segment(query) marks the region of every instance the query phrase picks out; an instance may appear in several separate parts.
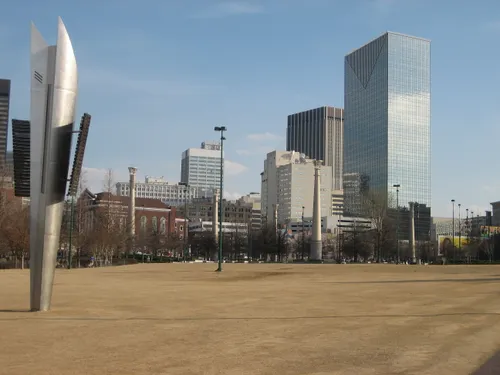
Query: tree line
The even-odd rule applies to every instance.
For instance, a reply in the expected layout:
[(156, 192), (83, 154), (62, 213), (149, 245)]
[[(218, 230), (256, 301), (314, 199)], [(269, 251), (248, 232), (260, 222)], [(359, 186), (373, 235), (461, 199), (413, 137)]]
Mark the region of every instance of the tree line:
[[(110, 201), (107, 207), (94, 213), (91, 223), (83, 200), (68, 199), (65, 203), (58, 256), (58, 266), (67, 268), (70, 257), (72, 267), (105, 266), (138, 262), (155, 262), (193, 260), (217, 260), (219, 243), (211, 231), (189, 232), (187, 238), (183, 238), (176, 232), (163, 231), (157, 226), (148, 231), (136, 230), (136, 236), (130, 237), (126, 217)], [(400, 241), (398, 250), (396, 235), (396, 219), (390, 212), (393, 197), (367, 193), (362, 198), (363, 217), (368, 219), (353, 222), (347, 227), (323, 235), (323, 259), (337, 262), (356, 262), (360, 261), (387, 262), (410, 259), (412, 254), (408, 242)], [(238, 262), (249, 261), (299, 262), (308, 260), (311, 239), (308, 233), (300, 231), (291, 235), (285, 226), (265, 226), (257, 231), (224, 233), (222, 240), (222, 254), (225, 260)], [(0, 268), (6, 266), (23, 268), (29, 257), (29, 206), (20, 204), (19, 200), (11, 199), (3, 188), (0, 195)], [(495, 248), (500, 248), (499, 238), (487, 242), (471, 237), (469, 245), (458, 249), (449, 244), (445, 244), (442, 256), (450, 262), (468, 262), (481, 257), (493, 262)], [(438, 251), (437, 244), (428, 239), (416, 242), (416, 257), (426, 262), (436, 260)], [(108, 170), (103, 186), (104, 191), (112, 194), (114, 189), (113, 172)], [(83, 175), (80, 181), (79, 193), (84, 191), (85, 179)]]

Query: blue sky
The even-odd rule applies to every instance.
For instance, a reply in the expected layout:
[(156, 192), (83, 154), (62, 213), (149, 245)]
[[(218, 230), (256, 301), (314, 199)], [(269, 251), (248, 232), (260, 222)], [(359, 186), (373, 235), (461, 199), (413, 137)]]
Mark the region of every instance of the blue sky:
[(212, 126), (222, 124), (228, 127), (226, 147), (226, 190), (232, 196), (260, 190), (260, 174), (266, 152), (285, 147), (286, 115), (324, 105), (343, 106), (343, 57), (350, 51), (388, 30), (432, 39), (432, 213), (437, 216), (451, 215), (450, 198), (477, 212), (489, 208), (489, 202), (500, 200), (500, 176), (497, 165), (500, 130), (500, 2), (496, 0), (438, 0), (249, 0), (245, 1), (189, 0), (91, 0), (74, 2), (59, 0), (20, 0), (5, 2), (0, 13), (0, 77), (13, 79), (11, 117), (29, 118), (29, 27), (32, 20), (50, 43), (56, 43), (57, 15), (63, 18), (73, 43), (79, 67), (78, 117), (88, 111), (93, 117), (85, 158), (86, 180), (92, 189), (100, 191), (105, 168), (113, 168), (116, 181), (126, 179), (129, 164), (138, 167), (142, 175), (163, 176), (174, 183), (180, 179), (180, 157), (183, 150), (217, 138)]

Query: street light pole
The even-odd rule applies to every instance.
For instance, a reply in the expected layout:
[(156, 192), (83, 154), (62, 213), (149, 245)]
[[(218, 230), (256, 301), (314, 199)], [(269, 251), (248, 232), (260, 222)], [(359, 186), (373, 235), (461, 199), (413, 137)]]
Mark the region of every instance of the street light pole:
[(180, 186), (184, 186), (184, 218), (183, 239), (184, 245), (183, 254), (183, 258), (185, 261), (185, 257), (188, 249), (187, 230), (188, 221), (187, 212), (187, 207), (188, 199), (187, 195), (189, 190), (189, 185), (185, 182), (179, 182), (178, 185)]
[(219, 240), (218, 263), (218, 267), (216, 271), (218, 272), (222, 272), (223, 252), (223, 237), (222, 233), (223, 211), (223, 179), (224, 169), (223, 171), (224, 166), (223, 145), (224, 139), (225, 141), (224, 133), (228, 129), (224, 126), (214, 126), (214, 131), (220, 132), (220, 142), (221, 140), (220, 149), (221, 153), (220, 154), (220, 180), (219, 213)]
[(455, 235), (455, 228), (454, 224), (455, 220), (454, 221), (455, 214), (454, 216), (455, 199), (453, 199), (451, 200), (452, 206), (452, 240), (453, 258), (454, 262), (455, 260), (455, 241), (454, 243)]
[(184, 199), (185, 202), (184, 203), (184, 249), (183, 256), (184, 260), (187, 253), (187, 245), (188, 247), (187, 240), (187, 200), (188, 186), (186, 183), (184, 191), (185, 194)]
[(304, 214), (305, 206), (302, 206), (302, 257), (301, 255), (302, 260), (304, 260), (305, 254), (305, 239), (304, 222)]
[(72, 239), (73, 235), (74, 217), (74, 203), (75, 205), (74, 199), (74, 195), (71, 195), (70, 217), (69, 232), (69, 241), (68, 248), (69, 246), (68, 255), (68, 269), (71, 269), (72, 263)]
[(474, 213), (475, 212), (471, 211), (470, 229), (470, 237), (472, 237), (473, 231), (473, 223)]
[(466, 212), (466, 219), (465, 224), (467, 239), (467, 244), (469, 241), (470, 236), (469, 223), (469, 210), (467, 207)]
[(400, 227), (399, 229), (400, 222), (399, 224), (400, 219), (399, 200), (399, 188), (402, 186), (399, 184), (394, 184), (393, 187), (396, 188), (397, 200), (397, 232), (396, 236), (397, 246), (397, 262), (399, 265), (400, 261), (400, 256), (399, 237), (399, 233)]
[(459, 243), (458, 246), (460, 251), (461, 249), (461, 215), (461, 205), (459, 202), (458, 207), (458, 222), (459, 226), (458, 229)]

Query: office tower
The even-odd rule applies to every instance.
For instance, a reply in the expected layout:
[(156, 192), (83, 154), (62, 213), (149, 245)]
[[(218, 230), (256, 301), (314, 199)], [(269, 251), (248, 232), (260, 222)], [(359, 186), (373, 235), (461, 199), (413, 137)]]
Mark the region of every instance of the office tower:
[(395, 190), (392, 185), (399, 185), (399, 206), (408, 206), (408, 202), (416, 202), (430, 206), (431, 194), (430, 103), (430, 41), (424, 39), (390, 32), (388, 32), (349, 54), (345, 58), (345, 115), (344, 140), (344, 179), (349, 176), (348, 184), (344, 183), (345, 211), (350, 214), (359, 214), (358, 210), (359, 202), (354, 202), (352, 198), (361, 196), (365, 192), (376, 192), (382, 197), (392, 198), (388, 201), (392, 207), (396, 207)]
[(287, 151), (295, 151), (305, 154), (307, 158), (323, 161), (323, 165), (332, 167), (332, 189), (337, 190), (342, 190), (343, 168), (343, 143), (344, 121), (344, 109), (325, 106), (294, 114), (288, 116), (287, 125)]
[(31, 28), (31, 74), (30, 134), (30, 242), (31, 310), (45, 311), (50, 309), (52, 290), (57, 254), (60, 243), (60, 234), (68, 177), (78, 81), (77, 65), (71, 41), (62, 21), (59, 17), (57, 40), (56, 45), (48, 45), (33, 24)]
[(0, 166), (4, 167), (7, 149), (8, 127), (9, 112), (10, 96), (10, 91), (11, 81), (6, 79), (0, 79)]
[(212, 197), (214, 189), (219, 188), (220, 184), (221, 150), (220, 143), (216, 142), (203, 142), (200, 148), (190, 148), (182, 153), (181, 168), (181, 182), (187, 184), (191, 187), (199, 188), (200, 196)]
[[(305, 158), (303, 154), (292, 151), (275, 151), (268, 153), (264, 165), (264, 171), (261, 175), (261, 210), (263, 225), (270, 225), (276, 210), (278, 224), (285, 224), (288, 220), (299, 219), (303, 216), (310, 218), (313, 214), (313, 206), (315, 171), (315, 165), (314, 160)], [(332, 215), (331, 168), (321, 168), (321, 212), (326, 216)]]

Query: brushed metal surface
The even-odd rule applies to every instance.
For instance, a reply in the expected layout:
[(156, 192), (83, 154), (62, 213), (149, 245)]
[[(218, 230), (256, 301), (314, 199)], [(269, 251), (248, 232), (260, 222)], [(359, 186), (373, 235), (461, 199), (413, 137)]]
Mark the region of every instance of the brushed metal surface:
[(50, 309), (54, 277), (67, 181), (70, 158), (71, 141), (74, 121), (77, 92), (77, 65), (70, 39), (61, 18), (59, 18), (57, 41), (55, 46), (49, 46), (33, 24), (31, 28), (31, 103), (30, 114), (31, 120), (30, 149), (31, 155), (30, 188), (31, 196), (30, 219), (30, 300), (31, 310), (46, 311)]

